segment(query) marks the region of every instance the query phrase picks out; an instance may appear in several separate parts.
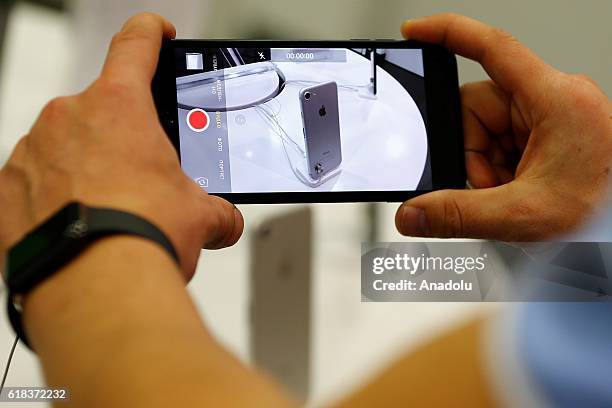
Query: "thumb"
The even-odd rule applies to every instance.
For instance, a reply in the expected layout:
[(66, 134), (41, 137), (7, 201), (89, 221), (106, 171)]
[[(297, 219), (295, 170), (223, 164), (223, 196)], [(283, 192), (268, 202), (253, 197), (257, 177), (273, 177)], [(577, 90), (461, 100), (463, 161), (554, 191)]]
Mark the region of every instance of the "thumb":
[(510, 184), (490, 188), (470, 190), (445, 190), (437, 191), (420, 196), (403, 203), (397, 211), (395, 220), (398, 231), (404, 235), (424, 237), (447, 238), (473, 238), (492, 239), (508, 241), (520, 241), (529, 240), (536, 231), (532, 231), (535, 227), (527, 222), (529, 209)]
[(244, 220), (242, 215), (236, 206), (222, 198), (204, 193), (204, 201), (206, 209), (202, 211), (204, 240), (203, 248), (208, 249), (219, 249), (232, 246), (238, 241), (242, 234), (244, 227)]

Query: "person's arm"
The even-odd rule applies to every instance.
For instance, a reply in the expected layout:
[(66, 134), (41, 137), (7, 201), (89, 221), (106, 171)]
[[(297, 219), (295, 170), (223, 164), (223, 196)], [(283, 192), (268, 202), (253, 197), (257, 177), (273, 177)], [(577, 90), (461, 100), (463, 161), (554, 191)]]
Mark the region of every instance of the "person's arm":
[(600, 202), (609, 183), (612, 164), (612, 103), (590, 78), (563, 73), (548, 65), (509, 34), (464, 16), (443, 14), (407, 22), (401, 29), (406, 38), (438, 44), (462, 56), (480, 62), (492, 80), (466, 84), (461, 87), (466, 168), (472, 190), (446, 190), (434, 192), (406, 201), (397, 212), (396, 223), (399, 231), (406, 235), (433, 237), (460, 237), (494, 239), (505, 241), (539, 241), (570, 232), (586, 221)]
[[(404, 37), (438, 44), (482, 64), (493, 80), (463, 85), (462, 90), (463, 116), (467, 171), (474, 190), (447, 190), (430, 193), (407, 201), (398, 210), (396, 221), (399, 231), (407, 235), (442, 237), (459, 236), (521, 241), (545, 239), (577, 228), (598, 204), (609, 184), (612, 161), (612, 104), (590, 79), (562, 73), (547, 65), (508, 34), (466, 17), (450, 14), (444, 14), (407, 22), (402, 28)], [(502, 403), (494, 391), (484, 354), (485, 320), (478, 320), (447, 333), (399, 359), (361, 389), (337, 405), (346, 407), (375, 406), (494, 406)]]
[(129, 237), (106, 238), (96, 244), (74, 262), (32, 292), (25, 303), (25, 327), (44, 369), (46, 381), (51, 385), (69, 389), (71, 406), (84, 407), (142, 407), (261, 406), (270, 407), (290, 405), (290, 401), (271, 381), (247, 368), (214, 340), (207, 330), (185, 288), (185, 280), (173, 260), (157, 245), (142, 239)]
[(95, 83), (79, 95), (55, 99), (47, 105), (27, 136), (20, 141), (0, 173), (0, 257), (26, 233), (68, 202), (76, 200), (92, 206), (113, 208), (137, 214), (155, 224), (170, 238), (180, 257), (180, 266), (158, 245), (141, 238), (117, 236), (102, 239), (34, 289), (24, 299), (24, 327), (30, 341), (41, 361), (46, 381), (51, 385), (69, 389), (71, 407), (119, 407), (288, 406), (292, 401), (263, 376), (242, 364), (215, 342), (198, 315), (185, 287), (192, 275), (202, 248), (218, 248), (233, 245), (242, 234), (243, 220), (239, 211), (225, 200), (208, 195), (183, 173), (174, 150), (158, 120), (150, 89), (162, 38), (174, 36), (174, 28), (158, 15), (142, 14), (130, 20), (113, 39), (103, 71)]
[(457, 328), (446, 334), (430, 341), (416, 350), (407, 354), (396, 361), (354, 393), (334, 405), (338, 408), (349, 407), (371, 407), (375, 406), (386, 407), (396, 406), (407, 407), (470, 407), (474, 408), (498, 406), (499, 402), (492, 388), (483, 350), (485, 346), (485, 320), (480, 319)]

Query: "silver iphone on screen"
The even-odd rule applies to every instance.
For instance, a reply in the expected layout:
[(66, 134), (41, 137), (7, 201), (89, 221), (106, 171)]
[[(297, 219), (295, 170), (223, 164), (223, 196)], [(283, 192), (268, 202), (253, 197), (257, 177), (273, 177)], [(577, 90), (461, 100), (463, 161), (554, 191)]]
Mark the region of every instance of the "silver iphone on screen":
[(332, 81), (308, 87), (302, 89), (299, 95), (304, 135), (306, 148), (307, 162), (309, 169), (309, 174), (315, 181), (340, 166), (342, 159), (342, 155), (340, 131), (337, 83)]

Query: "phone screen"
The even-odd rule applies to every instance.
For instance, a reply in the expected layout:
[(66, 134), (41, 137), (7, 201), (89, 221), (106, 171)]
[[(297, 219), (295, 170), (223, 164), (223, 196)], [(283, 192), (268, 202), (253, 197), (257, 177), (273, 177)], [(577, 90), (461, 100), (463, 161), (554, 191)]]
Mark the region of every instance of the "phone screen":
[(432, 190), (432, 180), (427, 124), (423, 54), (421, 49), (393, 48), (219, 48), (178, 46), (174, 48), (180, 153), (182, 169), (209, 193), (236, 193), (402, 191)]

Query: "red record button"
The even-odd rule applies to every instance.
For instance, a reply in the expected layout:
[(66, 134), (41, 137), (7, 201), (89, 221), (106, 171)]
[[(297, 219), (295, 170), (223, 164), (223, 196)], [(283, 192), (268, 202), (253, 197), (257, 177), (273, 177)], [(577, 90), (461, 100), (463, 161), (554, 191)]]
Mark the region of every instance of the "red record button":
[(210, 123), (210, 119), (208, 115), (204, 110), (197, 108), (190, 110), (187, 116), (186, 121), (188, 126), (192, 131), (197, 132), (202, 132), (207, 129)]

